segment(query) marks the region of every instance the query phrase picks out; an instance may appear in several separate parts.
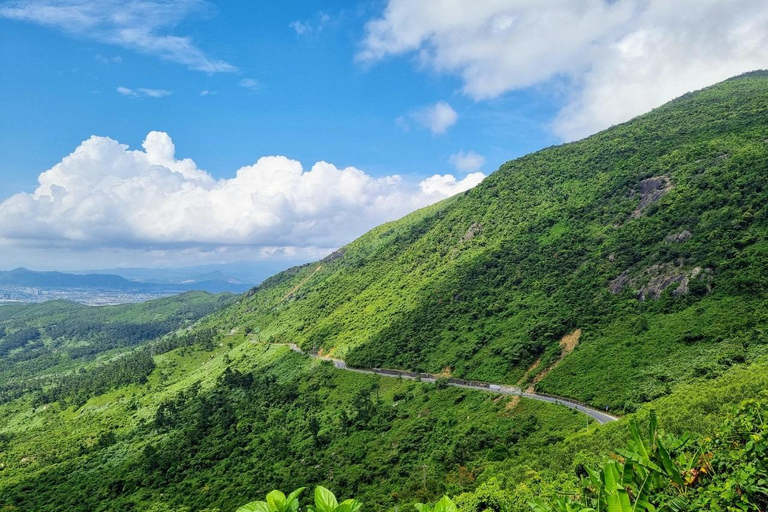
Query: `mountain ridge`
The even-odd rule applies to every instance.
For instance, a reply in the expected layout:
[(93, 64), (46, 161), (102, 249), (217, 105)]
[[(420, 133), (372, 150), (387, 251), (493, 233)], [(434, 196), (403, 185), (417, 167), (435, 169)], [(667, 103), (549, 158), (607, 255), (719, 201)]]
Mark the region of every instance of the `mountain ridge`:
[(201, 276), (201, 280), (193, 280), (189, 282), (171, 283), (147, 283), (129, 280), (114, 274), (74, 274), (55, 271), (35, 271), (22, 267), (7, 271), (0, 271), (0, 286), (31, 287), (49, 289), (76, 289), (117, 290), (129, 292), (155, 292), (180, 293), (186, 291), (198, 290), (212, 292), (221, 292), (225, 291), (239, 293), (246, 291), (250, 285), (231, 279), (214, 279), (219, 276), (212, 274)]

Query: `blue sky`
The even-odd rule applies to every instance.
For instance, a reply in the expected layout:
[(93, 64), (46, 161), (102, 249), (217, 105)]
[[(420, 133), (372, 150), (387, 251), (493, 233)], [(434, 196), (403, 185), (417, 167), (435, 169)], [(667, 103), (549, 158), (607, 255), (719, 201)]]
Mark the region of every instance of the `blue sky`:
[[(448, 157), (464, 149), (486, 156), (486, 171), (511, 158), (559, 141), (547, 127), (557, 109), (557, 98), (547, 91), (525, 91), (486, 104), (476, 102), (460, 93), (461, 82), (455, 77), (421, 72), (411, 59), (390, 59), (372, 66), (354, 61), (364, 35), (364, 24), (381, 10), (377, 4), (353, 6), (345, 2), (231, 2), (209, 7), (209, 12), (192, 13), (172, 31), (192, 38), (204, 51), (237, 67), (237, 72), (207, 73), (83, 37), (74, 37), (31, 22), (0, 20), (2, 69), (11, 70), (0, 79), (0, 106), (5, 119), (0, 128), (0, 174), (11, 177), (2, 190), (3, 196), (36, 187), (38, 174), (52, 166), (91, 135), (105, 135), (137, 148), (150, 130), (166, 131), (172, 136), (179, 154), (191, 158), (216, 177), (225, 177), (262, 155), (282, 154), (309, 164), (321, 160), (359, 167), (374, 175), (397, 173), (419, 177), (453, 170)], [(404, 130), (395, 120), (412, 110), (444, 100), (459, 113), (459, 121), (440, 136), (423, 129)], [(172, 94), (161, 98), (124, 96), (117, 92), (118, 87), (166, 90)], [(306, 23), (313, 32), (299, 35), (291, 23)], [(245, 78), (259, 83), (255, 92), (238, 84)]]
[(312, 259), (352, 240), (371, 227), (470, 187), (507, 160), (550, 145), (577, 139), (642, 113), (681, 94), (768, 64), (768, 6), (758, 0), (611, 0), (498, 0), (413, 2), (408, 0), (277, 2), (222, 2), (199, 0), (0, 0), (0, 268), (21, 264), (43, 268), (185, 265), (259, 259)]

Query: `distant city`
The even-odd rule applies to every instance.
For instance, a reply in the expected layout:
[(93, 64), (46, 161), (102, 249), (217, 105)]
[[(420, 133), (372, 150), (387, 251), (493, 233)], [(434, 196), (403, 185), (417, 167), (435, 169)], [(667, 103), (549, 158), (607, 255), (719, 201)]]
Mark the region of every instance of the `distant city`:
[(39, 303), (54, 300), (65, 300), (93, 306), (104, 305), (114, 305), (128, 303), (135, 303), (168, 296), (177, 293), (170, 291), (148, 292), (137, 292), (117, 290), (71, 289), (61, 289), (57, 290), (25, 287), (14, 287), (0, 286), (0, 305), (24, 303)]

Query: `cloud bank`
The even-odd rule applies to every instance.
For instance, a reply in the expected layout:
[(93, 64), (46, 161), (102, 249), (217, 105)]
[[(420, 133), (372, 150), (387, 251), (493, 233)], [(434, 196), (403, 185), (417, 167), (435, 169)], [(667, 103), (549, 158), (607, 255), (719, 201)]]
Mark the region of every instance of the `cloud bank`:
[(374, 177), (355, 167), (340, 168), (321, 160), (305, 171), (300, 162), (281, 156), (264, 156), (251, 165), (238, 169), (234, 177), (216, 180), (189, 158), (177, 159), (173, 142), (165, 132), (150, 132), (143, 144), (143, 150), (132, 150), (111, 138), (92, 136), (59, 163), (39, 176), (39, 185), (33, 193), (19, 193), (0, 203), (0, 241), (28, 246), (57, 244), (82, 251), (109, 247), (116, 250), (145, 249), (187, 251), (206, 246), (211, 250), (241, 247), (266, 250), (288, 255), (295, 254), (297, 248), (307, 248), (321, 252), (345, 244), (374, 226), (473, 187), (485, 177), (482, 173), (473, 173), (460, 180), (450, 175), (436, 175), (412, 185), (398, 175)]
[(565, 140), (579, 138), (647, 111), (686, 92), (706, 86), (743, 72), (768, 66), (768, 2), (761, 0), (479, 0), (472, 2), (449, 0), (418, 2), (407, 0), (389, 0), (381, 17), (369, 22), (358, 60), (374, 62), (393, 55), (413, 54), (420, 66), (462, 77), (464, 93), (478, 100), (494, 98), (509, 91), (565, 79), (568, 86), (568, 100), (553, 124), (554, 131)]
[(209, 6), (204, 0), (101, 0), (97, 2), (78, 0), (19, 0), (0, 3), (0, 17), (29, 22), (58, 29), (72, 36), (94, 40), (181, 64), (191, 69), (211, 73), (236, 71), (235, 67), (227, 62), (210, 57), (203, 50), (196, 46), (190, 37), (177, 36), (169, 33), (178, 23), (195, 12), (204, 12)]

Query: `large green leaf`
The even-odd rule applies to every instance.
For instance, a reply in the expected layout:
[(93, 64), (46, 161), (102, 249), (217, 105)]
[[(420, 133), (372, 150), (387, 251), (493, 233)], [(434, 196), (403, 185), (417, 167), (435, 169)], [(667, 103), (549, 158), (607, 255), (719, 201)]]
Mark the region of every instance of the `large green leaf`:
[(321, 486), (317, 486), (315, 490), (315, 506), (319, 512), (333, 512), (339, 504), (334, 494), (329, 490)]
[(442, 496), (444, 497), (436, 503), (434, 507), (434, 512), (457, 512), (457, 508), (455, 504), (451, 499), (446, 496)]
[(294, 512), (298, 511), (299, 507), (299, 502), (298, 497), (305, 489), (305, 487), (302, 487), (295, 490), (288, 495), (286, 499), (287, 504), (287, 508)]
[(274, 490), (266, 495), (266, 501), (269, 507), (272, 512), (283, 512), (286, 507), (286, 499), (285, 494), (278, 490)]
[(238, 508), (236, 512), (270, 512), (270, 509), (267, 503), (263, 501), (254, 501)]
[[(338, 506), (344, 506), (345, 508), (344, 512), (359, 512), (362, 507), (362, 502), (352, 499), (348, 499), (344, 501)], [(338, 512), (338, 507), (337, 510)]]
[(680, 471), (672, 460), (670, 455), (662, 443), (661, 438), (657, 442), (658, 453), (665, 471), (672, 481), (678, 485), (683, 486), (684, 484)]

